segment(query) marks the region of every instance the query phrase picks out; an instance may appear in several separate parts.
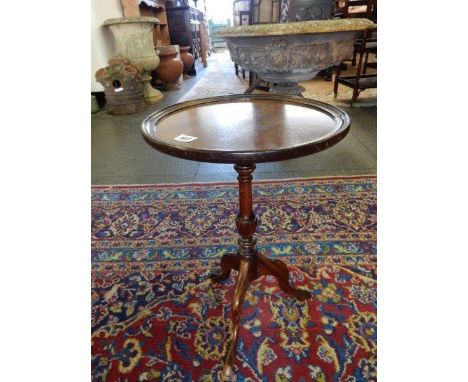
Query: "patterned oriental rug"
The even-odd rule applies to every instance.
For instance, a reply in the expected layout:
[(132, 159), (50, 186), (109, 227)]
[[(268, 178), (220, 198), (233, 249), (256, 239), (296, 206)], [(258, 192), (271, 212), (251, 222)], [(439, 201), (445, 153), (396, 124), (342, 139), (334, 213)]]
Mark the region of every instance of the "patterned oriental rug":
[[(96, 186), (92, 191), (92, 381), (221, 381), (222, 360), (230, 337), (231, 302), (237, 271), (222, 284), (213, 284), (207, 277), (213, 271), (219, 271), (219, 260), (222, 254), (235, 251), (237, 238), (235, 224), (238, 202), (237, 183), (135, 186)], [(252, 283), (247, 293), (240, 327), (235, 371), (237, 381), (338, 381), (349, 382), (376, 381), (376, 177), (365, 176), (254, 182), (254, 209), (259, 218), (258, 233), (259, 249), (268, 256), (281, 259), (288, 264), (293, 285), (310, 290), (313, 296), (312, 300), (300, 302), (285, 295), (271, 276), (262, 277)]]

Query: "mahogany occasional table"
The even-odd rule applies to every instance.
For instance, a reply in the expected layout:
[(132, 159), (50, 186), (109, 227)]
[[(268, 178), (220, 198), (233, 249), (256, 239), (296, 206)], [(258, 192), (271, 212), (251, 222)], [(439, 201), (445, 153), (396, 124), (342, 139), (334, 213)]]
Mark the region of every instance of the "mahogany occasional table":
[(315, 153), (330, 147), (345, 137), (350, 127), (350, 118), (346, 113), (337, 107), (309, 99), (268, 94), (242, 94), (201, 99), (180, 103), (163, 109), (148, 116), (142, 123), (142, 132), (146, 141), (156, 149), (169, 155), (195, 161), (218, 163), (232, 163), (238, 175), (240, 209), (235, 223), (240, 236), (238, 240), (239, 248), (236, 254), (223, 255), (221, 262), (221, 275), (211, 277), (213, 281), (219, 282), (228, 278), (232, 268), (239, 271), (232, 302), (233, 334), (224, 365), (223, 371), (226, 376), (232, 375), (236, 351), (238, 327), (245, 295), (250, 282), (263, 275), (272, 275), (276, 277), (280, 288), (287, 294), (301, 300), (312, 297), (308, 291), (291, 287), (287, 266), (282, 261), (269, 259), (257, 252), (254, 234), (258, 222), (252, 207), (252, 175), (256, 163), (277, 161), (295, 158)]

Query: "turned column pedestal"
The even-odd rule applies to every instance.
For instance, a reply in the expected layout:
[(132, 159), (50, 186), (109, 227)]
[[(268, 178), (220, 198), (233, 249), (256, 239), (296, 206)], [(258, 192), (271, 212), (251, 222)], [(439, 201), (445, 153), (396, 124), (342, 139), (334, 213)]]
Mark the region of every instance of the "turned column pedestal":
[(238, 174), (239, 188), (239, 213), (236, 220), (237, 229), (240, 236), (238, 240), (239, 247), (237, 253), (224, 255), (221, 260), (221, 275), (211, 275), (212, 281), (219, 282), (229, 278), (232, 269), (237, 270), (239, 273), (232, 302), (232, 312), (233, 330), (232, 337), (224, 364), (223, 373), (227, 376), (233, 375), (233, 366), (236, 353), (237, 337), (244, 299), (250, 282), (262, 276), (269, 275), (276, 277), (279, 285), (283, 292), (302, 301), (312, 296), (308, 291), (294, 288), (289, 284), (289, 274), (286, 264), (279, 260), (271, 260), (257, 252), (254, 235), (257, 224), (257, 217), (253, 214), (252, 197), (252, 174), (255, 169), (255, 164), (244, 165), (236, 164), (234, 168)]

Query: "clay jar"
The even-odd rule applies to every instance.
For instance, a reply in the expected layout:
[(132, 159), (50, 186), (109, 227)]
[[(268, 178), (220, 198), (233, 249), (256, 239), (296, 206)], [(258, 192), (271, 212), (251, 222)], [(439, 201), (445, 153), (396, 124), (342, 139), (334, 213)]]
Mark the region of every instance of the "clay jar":
[(188, 47), (180, 47), (180, 51), (181, 59), (183, 62), (184, 68), (183, 70), (184, 74), (188, 74), (191, 71), (194, 60), (193, 55), (189, 52), (190, 46), (186, 46)]
[(171, 90), (174, 89), (178, 79), (182, 73), (184, 66), (183, 62), (177, 57), (178, 52), (175, 50), (167, 50), (159, 53), (160, 61), (159, 65), (155, 71), (158, 79), (162, 81), (165, 85), (167, 90)]
[(115, 57), (108, 60), (109, 66), (99, 69), (95, 75), (96, 80), (102, 84), (105, 90), (105, 94), (107, 102), (107, 110), (109, 114), (127, 114), (139, 112), (145, 110), (146, 106), (144, 99), (144, 93), (141, 81), (141, 77), (138, 71), (137, 67), (130, 65), (128, 59), (121, 57)]

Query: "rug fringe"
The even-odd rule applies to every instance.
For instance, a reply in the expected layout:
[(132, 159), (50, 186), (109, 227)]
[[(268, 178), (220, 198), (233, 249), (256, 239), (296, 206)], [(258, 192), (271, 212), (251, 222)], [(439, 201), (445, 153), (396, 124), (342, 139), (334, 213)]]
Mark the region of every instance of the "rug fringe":
[[(218, 181), (214, 182), (195, 182), (173, 183), (159, 183), (137, 184), (122, 184), (100, 185), (91, 185), (92, 189), (100, 189), (117, 187), (122, 188), (154, 187), (190, 186), (209, 185), (224, 185), (237, 184), (237, 181)], [(273, 179), (263, 179), (253, 180), (253, 183), (279, 183), (287, 181), (297, 181), (318, 180), (337, 179), (360, 178), (377, 178), (377, 175), (373, 174), (367, 174), (363, 175), (335, 175), (327, 176), (307, 177), (295, 178)]]

